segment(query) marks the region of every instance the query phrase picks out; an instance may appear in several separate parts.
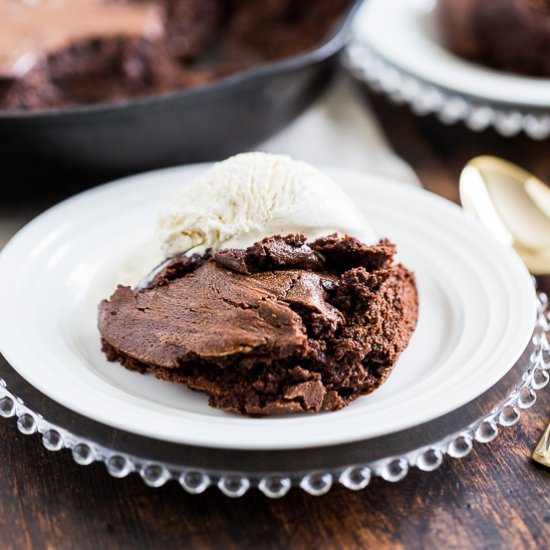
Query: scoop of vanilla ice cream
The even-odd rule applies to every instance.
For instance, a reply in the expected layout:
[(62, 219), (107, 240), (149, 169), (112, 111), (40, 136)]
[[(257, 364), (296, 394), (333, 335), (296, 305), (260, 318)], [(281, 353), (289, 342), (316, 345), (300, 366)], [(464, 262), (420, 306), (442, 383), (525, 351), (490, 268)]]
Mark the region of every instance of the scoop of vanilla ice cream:
[(167, 258), (190, 251), (200, 253), (210, 248), (214, 250), (221, 248), (245, 248), (267, 236), (276, 234), (303, 233), (309, 240), (333, 233), (348, 234), (370, 244), (376, 241), (374, 232), (353, 203), (338, 185), (322, 172), (304, 162), (294, 160), (287, 156), (256, 152), (236, 155), (215, 164), (191, 184), (184, 186), (171, 207), (160, 213), (158, 220), (158, 233), (164, 254)]

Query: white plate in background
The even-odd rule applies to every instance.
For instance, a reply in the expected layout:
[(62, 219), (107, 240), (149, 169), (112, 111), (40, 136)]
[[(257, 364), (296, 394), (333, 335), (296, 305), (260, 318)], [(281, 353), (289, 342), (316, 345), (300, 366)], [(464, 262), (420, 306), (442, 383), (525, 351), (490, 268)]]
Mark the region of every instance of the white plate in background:
[(447, 50), (439, 37), (433, 9), (434, 0), (368, 0), (360, 11), (355, 22), (355, 36), (346, 52), (345, 63), (355, 76), (367, 82), (374, 89), (382, 91), (395, 101), (408, 103), (417, 114), (435, 113), (446, 125), (462, 120), (471, 130), (480, 131), (492, 126), (502, 136), (512, 136), (522, 131), (532, 139), (544, 139), (550, 136), (550, 78), (528, 76), (494, 69), (462, 58)]

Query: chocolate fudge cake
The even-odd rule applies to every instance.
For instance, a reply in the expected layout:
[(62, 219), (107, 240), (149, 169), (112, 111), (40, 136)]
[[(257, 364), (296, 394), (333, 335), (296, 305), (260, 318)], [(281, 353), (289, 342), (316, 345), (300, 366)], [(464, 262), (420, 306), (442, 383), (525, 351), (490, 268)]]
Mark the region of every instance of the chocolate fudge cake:
[(290, 0), (271, 0), (265, 3), (254, 0), (32, 0), (0, 0), (0, 109), (42, 109), (117, 100), (199, 86), (226, 75), (312, 48), (320, 42), (346, 7), (350, 4), (350, 0), (312, 0), (297, 2)]
[(189, 388), (208, 394), (210, 405), (230, 412), (258, 416), (299, 412), (334, 411), (373, 391), (386, 380), (402, 351), (406, 348), (416, 325), (418, 308), (417, 293), (413, 274), (394, 260), (395, 246), (386, 239), (369, 246), (354, 238), (335, 234), (309, 241), (301, 234), (267, 237), (245, 249), (228, 248), (174, 259), (142, 289), (119, 286), (111, 297), (100, 304), (99, 325), (104, 352), (109, 360), (119, 362), (127, 368), (153, 374), (160, 379), (186, 384)]
[(502, 70), (540, 76), (550, 76), (550, 0), (438, 0), (437, 13), (443, 41), (450, 50), (461, 56)]

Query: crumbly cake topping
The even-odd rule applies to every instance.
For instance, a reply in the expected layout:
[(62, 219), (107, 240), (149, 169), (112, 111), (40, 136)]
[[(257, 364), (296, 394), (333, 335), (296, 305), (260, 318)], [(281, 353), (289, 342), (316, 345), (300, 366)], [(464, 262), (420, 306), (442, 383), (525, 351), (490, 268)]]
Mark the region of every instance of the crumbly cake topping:
[(207, 393), (213, 406), (232, 412), (255, 415), (278, 414), (301, 411), (312, 412), (342, 408), (358, 397), (374, 390), (386, 379), (400, 354), (406, 347), (416, 324), (417, 312), (417, 293), (412, 273), (392, 260), (396, 248), (386, 240), (370, 247), (352, 238), (333, 235), (308, 243), (302, 234), (266, 238), (245, 250), (237, 249), (218, 251), (212, 256), (179, 258), (164, 269), (146, 289), (135, 291), (128, 287), (119, 287), (111, 297), (100, 305), (99, 327), (107, 357), (131, 369), (151, 372), (159, 378), (187, 384), (190, 388)]

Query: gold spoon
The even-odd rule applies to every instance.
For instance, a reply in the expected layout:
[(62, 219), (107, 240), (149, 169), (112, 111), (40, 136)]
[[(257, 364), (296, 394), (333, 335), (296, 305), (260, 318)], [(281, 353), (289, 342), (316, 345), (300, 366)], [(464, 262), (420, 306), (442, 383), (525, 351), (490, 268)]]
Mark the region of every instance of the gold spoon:
[(522, 259), (531, 273), (537, 275), (550, 274), (550, 188), (530, 173), (511, 163), (493, 156), (479, 156), (467, 163), (460, 176), (460, 196), (463, 207), (480, 219), (500, 242), (513, 247)]
[[(502, 244), (513, 247), (533, 275), (550, 274), (550, 188), (529, 172), (511, 163), (493, 156), (479, 156), (468, 162), (462, 171), (460, 178), (460, 197), (464, 209), (477, 217)], [(550, 467), (550, 423), (546, 429), (533, 454), (533, 459)]]

